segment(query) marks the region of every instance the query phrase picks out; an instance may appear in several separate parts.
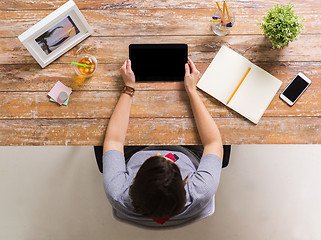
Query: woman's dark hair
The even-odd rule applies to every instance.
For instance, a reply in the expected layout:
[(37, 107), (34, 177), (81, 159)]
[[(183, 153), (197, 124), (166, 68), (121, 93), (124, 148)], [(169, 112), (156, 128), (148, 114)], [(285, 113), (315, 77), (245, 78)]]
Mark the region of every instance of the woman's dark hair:
[(182, 211), (186, 202), (186, 193), (184, 187), (184, 183), (178, 167), (174, 162), (167, 160), (161, 156), (154, 156), (149, 158), (142, 164), (135, 177), (133, 183), (130, 187), (129, 192), (135, 212), (147, 217), (150, 217), (158, 219), (172, 217), (176, 215)]

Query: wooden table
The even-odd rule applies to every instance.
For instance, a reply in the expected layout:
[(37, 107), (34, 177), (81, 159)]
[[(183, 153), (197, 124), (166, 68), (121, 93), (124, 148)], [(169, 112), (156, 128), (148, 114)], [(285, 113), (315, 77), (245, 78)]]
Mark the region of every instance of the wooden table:
[[(259, 123), (255, 125), (204, 93), (199, 92), (206, 106), (219, 126), (225, 144), (321, 143), (321, 24), (321, 3), (317, 0), (292, 0), (295, 12), (306, 19), (304, 23), (305, 27), (299, 39), (282, 50), (272, 49), (270, 44), (266, 42), (257, 24), (276, 1), (257, 0), (249, 1), (228, 1), (228, 5), (235, 13), (237, 22), (230, 35), (223, 37), (214, 36), (209, 27), (209, 20), (216, 9), (215, 1), (211, 0), (166, 0), (162, 1), (148, 0), (107, 0), (75, 1), (87, 20), (94, 30), (94, 34), (45, 68), (41, 68), (16, 37), (68, 0), (31, 1), (23, 0), (0, 0), (0, 145), (101, 145), (108, 122), (119, 96), (122, 85), (119, 68), (128, 56), (128, 44), (133, 43), (187, 43), (189, 47), (189, 55), (196, 64), (197, 68), (203, 73), (223, 43), (230, 47), (281, 80), (283, 84)], [(186, 93), (182, 83), (143, 83), (138, 83), (131, 111), (127, 143), (132, 145), (169, 144), (198, 144), (199, 140)], [(312, 83), (306, 92), (293, 107), (289, 107), (278, 97), (280, 92), (300, 70), (312, 79)], [(77, 78), (69, 63), (77, 53), (89, 53), (97, 57), (99, 63), (97, 73), (88, 80)], [(58, 80), (71, 87), (73, 91), (68, 107), (49, 102), (47, 94)], [(286, 5), (289, 0), (281, 0), (276, 2)]]

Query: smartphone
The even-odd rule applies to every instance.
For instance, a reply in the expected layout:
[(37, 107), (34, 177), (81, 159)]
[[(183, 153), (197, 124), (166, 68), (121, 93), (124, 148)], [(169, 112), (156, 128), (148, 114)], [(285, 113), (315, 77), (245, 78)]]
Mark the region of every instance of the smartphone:
[(280, 98), (285, 101), (288, 105), (293, 106), (294, 104), (307, 88), (311, 83), (311, 80), (302, 73), (300, 71), (297, 75), (290, 83), (280, 95)]

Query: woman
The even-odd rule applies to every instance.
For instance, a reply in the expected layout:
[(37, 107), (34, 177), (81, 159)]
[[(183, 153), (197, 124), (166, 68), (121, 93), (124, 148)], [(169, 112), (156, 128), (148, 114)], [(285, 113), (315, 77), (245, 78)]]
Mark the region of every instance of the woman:
[(201, 100), (197, 92), (196, 84), (199, 79), (199, 72), (190, 58), (184, 69), (185, 71), (184, 86), (189, 98), (193, 114), (201, 141), (204, 148), (202, 155), (200, 156), (181, 146), (170, 146), (148, 147), (136, 152), (126, 163), (124, 155), (124, 144), (129, 120), (129, 116), (135, 85), (135, 76), (131, 68), (131, 60), (126, 60), (120, 70), (125, 86), (108, 124), (103, 149), (103, 168), (105, 192), (114, 210), (114, 216), (121, 220), (142, 226), (157, 227), (170, 227), (190, 223), (208, 216), (214, 212), (214, 195), (218, 187), (222, 163), (223, 147), (220, 133), (217, 126)]

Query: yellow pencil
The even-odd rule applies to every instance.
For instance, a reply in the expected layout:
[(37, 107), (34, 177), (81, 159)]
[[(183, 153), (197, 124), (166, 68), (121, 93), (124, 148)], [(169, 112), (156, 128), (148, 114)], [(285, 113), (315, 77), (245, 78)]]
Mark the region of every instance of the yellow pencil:
[(222, 13), (222, 12), (219, 11), (218, 14), (218, 16), (221, 20), (223, 25), (226, 25), (227, 23), (226, 19), (225, 18)]
[(220, 22), (222, 20), (220, 19), (211, 19), (210, 22)]
[(249, 67), (246, 72), (244, 76), (243, 77), (234, 91), (230, 97), (227, 103), (228, 104), (231, 100), (242, 83), (251, 69), (251, 67)]
[[(226, 2), (224, 0), (223, 5), (223, 11), (226, 10), (227, 16), (230, 23), (231, 21), (229, 14), (229, 13)], [(223, 15), (224, 15), (224, 14), (223, 13)]]
[(217, 6), (219, 10), (222, 14), (223, 16), (223, 13), (218, 2), (216, 2)]
[(225, 18), (225, 6), (226, 4), (224, 0), (223, 5), (223, 15)]

